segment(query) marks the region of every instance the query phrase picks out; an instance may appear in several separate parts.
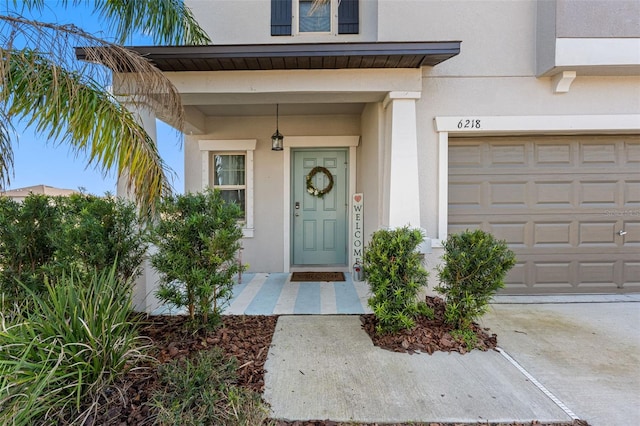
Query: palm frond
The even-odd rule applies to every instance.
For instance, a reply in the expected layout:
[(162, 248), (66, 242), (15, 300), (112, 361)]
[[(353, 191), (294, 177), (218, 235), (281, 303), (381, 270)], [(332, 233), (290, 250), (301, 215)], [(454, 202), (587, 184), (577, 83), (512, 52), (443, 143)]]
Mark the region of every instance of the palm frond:
[(107, 19), (110, 24), (114, 34), (118, 34), (117, 43), (122, 44), (126, 43), (130, 35), (136, 31), (141, 31), (152, 37), (155, 44), (185, 45), (206, 44), (211, 41), (206, 33), (200, 28), (190, 10), (184, 4), (183, 0), (137, 0), (133, 1), (119, 0), (109, 0), (97, 4), (97, 9), (101, 16)]
[(11, 181), (11, 177), (13, 169), (13, 159), (14, 159), (10, 133), (13, 129), (11, 127), (11, 123), (3, 112), (4, 111), (0, 110), (0, 188), (4, 187), (5, 182), (8, 187)]
[(119, 176), (126, 177), (128, 188), (133, 190), (135, 200), (144, 211), (153, 212), (156, 201), (163, 195), (169, 192), (166, 176), (166, 167), (158, 153), (156, 145), (130, 112), (119, 103), (114, 96), (104, 91), (99, 84), (74, 71), (68, 71), (37, 52), (25, 49), (10, 51), (0, 50), (0, 60), (4, 67), (2, 86), (10, 95), (4, 97), (9, 116), (23, 119), (45, 136), (60, 143), (69, 143), (76, 153), (87, 155), (90, 165), (96, 165), (106, 171), (115, 167)]
[[(180, 95), (168, 79), (144, 57), (119, 45), (102, 40), (73, 25), (60, 25), (31, 20), (18, 15), (0, 15), (0, 110), (6, 124), (18, 117), (23, 118), (39, 132), (57, 143), (70, 143), (78, 154), (87, 154), (91, 165), (99, 167), (105, 172), (115, 165), (119, 176), (125, 179), (136, 200), (147, 210), (151, 209), (159, 196), (169, 188), (166, 178), (167, 169), (159, 156), (155, 145), (136, 120), (113, 95), (103, 92), (111, 83), (111, 70), (119, 71), (126, 75), (126, 83), (119, 86), (127, 96), (128, 101), (153, 106), (166, 120), (179, 129), (183, 127), (183, 110)], [(0, 155), (0, 183), (7, 183), (13, 164), (10, 133), (4, 125), (0, 143), (10, 147)], [(78, 61), (75, 54), (76, 46), (83, 46), (87, 61)]]

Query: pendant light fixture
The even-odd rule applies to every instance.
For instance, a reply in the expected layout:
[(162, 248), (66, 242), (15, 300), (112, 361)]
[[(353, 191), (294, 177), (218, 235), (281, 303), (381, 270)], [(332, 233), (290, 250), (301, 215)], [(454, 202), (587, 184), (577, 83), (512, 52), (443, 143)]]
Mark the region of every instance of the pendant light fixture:
[(276, 104), (276, 132), (272, 135), (271, 139), (272, 141), (272, 150), (277, 151), (282, 151), (283, 149), (283, 142), (284, 138), (282, 134), (278, 131), (279, 125), (278, 127), (279, 121), (279, 106), (280, 105)]

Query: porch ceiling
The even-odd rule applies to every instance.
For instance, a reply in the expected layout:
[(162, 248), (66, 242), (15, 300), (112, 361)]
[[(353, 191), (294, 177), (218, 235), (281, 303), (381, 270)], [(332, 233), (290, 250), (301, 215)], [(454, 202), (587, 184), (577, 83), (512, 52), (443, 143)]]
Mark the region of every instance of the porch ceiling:
[[(167, 72), (196, 71), (278, 70), (299, 69), (389, 68), (418, 68), (424, 66), (434, 66), (460, 53), (460, 41), (447, 41), (445, 42), (381, 42), (359, 43), (316, 43), (282, 44), (229, 45), (189, 46), (146, 46), (129, 48), (149, 58), (161, 70)], [(76, 50), (77, 59), (85, 59), (86, 53), (82, 47)]]

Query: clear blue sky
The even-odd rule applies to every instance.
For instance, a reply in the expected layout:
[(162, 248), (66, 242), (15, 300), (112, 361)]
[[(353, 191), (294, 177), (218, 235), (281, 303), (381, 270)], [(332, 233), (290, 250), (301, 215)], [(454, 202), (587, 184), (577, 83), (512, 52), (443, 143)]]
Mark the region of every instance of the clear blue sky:
[[(76, 158), (67, 145), (56, 145), (37, 135), (30, 129), (16, 126), (17, 136), (14, 140), (14, 175), (8, 189), (13, 189), (42, 184), (61, 188), (72, 189), (85, 188), (90, 194), (103, 195), (106, 191), (116, 193), (116, 173), (111, 172), (104, 176), (102, 172), (93, 168), (87, 168), (87, 160), (81, 156)], [(168, 125), (158, 121), (158, 146), (161, 155), (175, 173), (175, 178), (172, 183), (174, 191), (180, 193), (184, 191), (183, 171), (183, 148), (181, 135)], [(71, 23), (91, 33), (104, 33), (104, 28), (100, 24), (99, 19), (91, 14), (91, 10), (82, 6), (63, 9), (57, 8), (57, 1), (46, 0), (45, 4), (48, 9), (44, 16), (38, 18), (44, 21), (60, 23)], [(152, 44), (141, 35), (134, 39), (132, 44), (139, 45)]]

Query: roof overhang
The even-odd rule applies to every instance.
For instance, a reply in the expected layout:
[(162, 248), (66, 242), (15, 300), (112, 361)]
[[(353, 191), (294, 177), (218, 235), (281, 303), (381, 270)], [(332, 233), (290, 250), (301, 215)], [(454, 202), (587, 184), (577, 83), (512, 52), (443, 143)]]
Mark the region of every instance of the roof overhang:
[[(418, 68), (424, 66), (434, 66), (455, 56), (460, 53), (460, 41), (447, 41), (443, 42), (380, 42), (336, 43), (272, 44), (191, 46), (152, 46), (130, 47), (131, 50), (137, 52), (147, 58), (161, 70), (167, 72), (196, 71), (279, 70), (312, 69), (383, 68)], [(86, 60), (86, 48), (76, 48), (76, 57), (81, 60)]]

